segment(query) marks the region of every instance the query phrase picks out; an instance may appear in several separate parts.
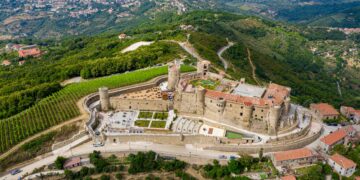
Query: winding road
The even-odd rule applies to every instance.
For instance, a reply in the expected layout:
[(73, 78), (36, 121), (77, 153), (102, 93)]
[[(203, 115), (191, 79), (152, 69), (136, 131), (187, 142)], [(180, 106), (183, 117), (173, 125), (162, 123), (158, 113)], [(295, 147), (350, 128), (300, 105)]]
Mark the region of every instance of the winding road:
[(224, 66), (224, 69), (227, 70), (229, 66), (229, 64), (226, 59), (222, 57), (222, 55), (224, 52), (235, 44), (234, 42), (228, 41), (228, 45), (221, 48), (217, 53), (218, 56), (222, 62)]

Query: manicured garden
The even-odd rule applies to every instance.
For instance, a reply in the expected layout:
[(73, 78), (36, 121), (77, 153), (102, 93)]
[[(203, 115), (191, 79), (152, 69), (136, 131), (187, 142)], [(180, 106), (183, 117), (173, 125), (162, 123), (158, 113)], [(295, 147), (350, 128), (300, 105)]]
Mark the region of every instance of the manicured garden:
[(154, 119), (166, 120), (168, 117), (168, 113), (166, 112), (156, 112), (154, 116)]
[(142, 127), (146, 127), (147, 129), (148, 125), (149, 127), (150, 121), (146, 120), (136, 120), (135, 122), (135, 126)]
[(153, 114), (153, 112), (151, 112), (141, 111), (139, 114), (138, 118), (141, 118), (148, 119), (152, 118)]
[(152, 121), (151, 124), (151, 128), (165, 128), (166, 124), (166, 121)]

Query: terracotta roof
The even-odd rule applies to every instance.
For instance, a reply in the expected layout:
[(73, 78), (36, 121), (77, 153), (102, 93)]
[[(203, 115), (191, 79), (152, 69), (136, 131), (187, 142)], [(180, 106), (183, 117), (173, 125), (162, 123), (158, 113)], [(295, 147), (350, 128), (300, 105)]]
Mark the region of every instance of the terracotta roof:
[(39, 48), (29, 48), (31, 49), (27, 49), (19, 50), (18, 52), (20, 57), (36, 56), (38, 56), (42, 53), (41, 52)]
[(65, 169), (66, 167), (70, 167), (81, 162), (81, 158), (79, 157), (75, 157), (70, 159), (68, 159), (64, 164)]
[(320, 114), (327, 116), (328, 115), (339, 115), (339, 112), (332, 106), (326, 103), (321, 103), (317, 104), (312, 104), (311, 107), (316, 110), (320, 112)]
[(360, 180), (360, 176), (356, 176), (358, 177), (355, 177), (355, 180)]
[(248, 106), (251, 106), (252, 104), (257, 105), (264, 106), (269, 105), (273, 105), (273, 103), (271, 101), (264, 99), (253, 97), (248, 97), (231, 94), (226, 93), (218, 91), (211, 90), (207, 90), (205, 94), (205, 96), (216, 99), (222, 98), (227, 101), (231, 101), (236, 102), (243, 103)]
[(6, 66), (11, 65), (11, 61), (7, 60), (3, 60), (5, 61), (2, 61), (2, 65)]
[(346, 169), (351, 168), (356, 166), (356, 164), (351, 160), (337, 153), (330, 157), (331, 161), (332, 160), (336, 163), (342, 167)]
[(264, 95), (263, 98), (270, 100), (274, 103), (278, 105), (280, 105), (285, 99), (287, 97), (290, 95), (290, 90), (292, 90), (288, 87), (282, 86), (274, 83), (270, 83), (268, 86)]
[(319, 140), (326, 144), (328, 145), (332, 145), (341, 140), (347, 136), (347, 132), (343, 129), (339, 129), (341, 130), (338, 130), (326, 136), (325, 136)]
[(313, 152), (310, 149), (306, 148), (301, 148), (303, 149), (298, 149), (286, 151), (278, 152), (274, 154), (274, 157), (276, 161), (281, 161), (297, 159), (303, 158), (310, 157), (314, 156)]
[(289, 175), (281, 177), (281, 180), (296, 180), (296, 177), (292, 175)]

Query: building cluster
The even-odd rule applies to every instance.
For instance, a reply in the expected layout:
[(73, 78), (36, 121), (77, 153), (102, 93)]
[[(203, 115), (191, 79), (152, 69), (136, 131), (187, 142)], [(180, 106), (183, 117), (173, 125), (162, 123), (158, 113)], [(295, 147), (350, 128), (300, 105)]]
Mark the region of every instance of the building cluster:
[[(42, 52), (37, 45), (32, 45), (14, 44), (10, 43), (5, 46), (5, 51), (8, 52), (14, 52), (14, 51), (18, 53), (18, 57), (21, 58), (34, 57), (38, 57), (42, 55)], [(2, 66), (7, 66), (11, 65), (14, 60), (4, 59), (1, 63)], [(24, 64), (27, 61), (23, 60), (18, 60), (17, 62), (20, 66)]]
[(337, 145), (344, 145), (347, 147), (353, 144), (360, 142), (360, 125), (353, 125), (351, 126), (346, 126), (335, 131), (321, 138), (320, 140), (318, 152), (313, 151), (309, 148), (304, 148), (286, 151), (278, 152), (272, 154), (271, 158), (275, 166), (282, 171), (286, 171), (288, 169), (295, 169), (312, 165), (322, 160), (332, 167), (334, 171), (343, 176), (349, 177), (353, 175), (356, 169), (356, 163), (349, 159), (337, 153), (330, 155), (332, 149)]
[(358, 124), (360, 123), (360, 110), (358, 110), (352, 107), (345, 106), (341, 106), (340, 108), (340, 112), (331, 105), (326, 103), (320, 103), (316, 104), (312, 104), (310, 105), (310, 109), (315, 113), (320, 120), (325, 120), (338, 119), (340, 116), (341, 115), (348, 119), (352, 121), (353, 123)]

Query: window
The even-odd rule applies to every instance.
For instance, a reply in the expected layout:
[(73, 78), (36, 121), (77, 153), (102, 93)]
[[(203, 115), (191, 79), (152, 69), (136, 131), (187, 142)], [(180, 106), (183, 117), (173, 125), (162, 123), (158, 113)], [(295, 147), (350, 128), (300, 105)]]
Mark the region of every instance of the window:
[(261, 111), (262, 112), (264, 112), (263, 108)]
[(229, 104), (230, 107), (232, 107), (232, 104)]
[(243, 113), (240, 113), (240, 116), (243, 116)]
[(264, 116), (261, 116), (261, 120), (263, 117)]
[(241, 109), (243, 109), (243, 106), (241, 106)]

